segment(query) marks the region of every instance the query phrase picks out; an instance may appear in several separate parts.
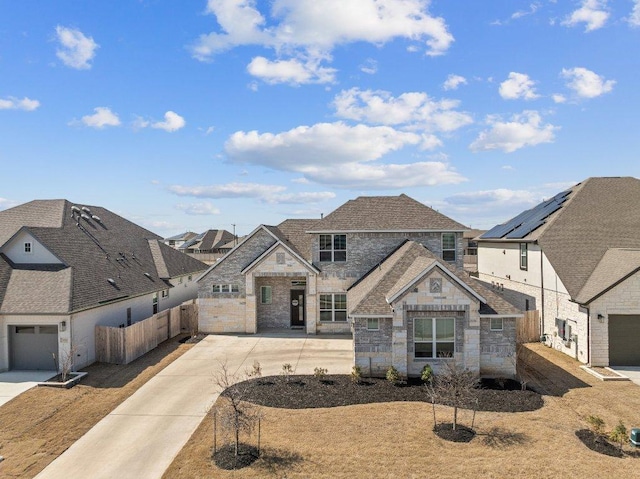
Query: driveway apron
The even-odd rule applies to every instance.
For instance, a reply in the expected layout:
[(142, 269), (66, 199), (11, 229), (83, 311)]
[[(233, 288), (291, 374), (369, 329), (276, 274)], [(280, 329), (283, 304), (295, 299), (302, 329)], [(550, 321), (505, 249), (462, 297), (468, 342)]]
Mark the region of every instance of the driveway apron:
[(291, 364), (297, 374), (311, 374), (314, 367), (326, 367), (331, 375), (348, 373), (353, 363), (352, 341), (350, 337), (337, 337), (276, 334), (260, 334), (248, 336), (214, 335), (208, 336), (160, 372), (91, 429), (36, 477), (42, 479), (106, 478), (123, 479), (160, 478), (203, 419), (219, 393), (213, 381), (213, 375), (219, 368), (219, 363), (225, 361), (231, 373), (240, 373), (251, 368), (255, 360), (259, 361), (264, 375), (277, 374), (285, 363)]

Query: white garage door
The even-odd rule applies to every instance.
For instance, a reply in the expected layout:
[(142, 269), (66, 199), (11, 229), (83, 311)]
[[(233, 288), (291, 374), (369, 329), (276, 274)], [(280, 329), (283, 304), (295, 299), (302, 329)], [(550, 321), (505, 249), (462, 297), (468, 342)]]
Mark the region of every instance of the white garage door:
[(56, 364), (53, 355), (58, 356), (58, 332), (57, 325), (9, 325), (10, 339), (10, 367), (14, 370), (56, 370)]

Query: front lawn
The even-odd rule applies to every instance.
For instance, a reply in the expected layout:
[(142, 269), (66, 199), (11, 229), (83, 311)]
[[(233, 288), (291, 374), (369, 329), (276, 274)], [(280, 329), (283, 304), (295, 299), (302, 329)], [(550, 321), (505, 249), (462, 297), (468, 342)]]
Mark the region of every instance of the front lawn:
[[(165, 474), (165, 478), (233, 477), (238, 478), (269, 477), (306, 478), (412, 478), (479, 477), (492, 478), (515, 477), (632, 477), (640, 468), (640, 460), (627, 456), (620, 458), (603, 455), (588, 449), (575, 434), (587, 426), (584, 418), (588, 415), (600, 415), (610, 430), (621, 418), (629, 428), (640, 425), (640, 388), (629, 382), (604, 383), (582, 371), (577, 362), (566, 356), (538, 344), (527, 346), (527, 374), (530, 386), (544, 393), (542, 407), (524, 412), (501, 412), (480, 410), (475, 417), (475, 436), (469, 443), (457, 443), (444, 440), (435, 435), (431, 404), (415, 397), (399, 401), (362, 404), (355, 398), (367, 395), (358, 391), (350, 405), (323, 408), (287, 409), (280, 407), (262, 407), (265, 416), (261, 426), (262, 456), (250, 466), (236, 471), (225, 471), (216, 467), (211, 460), (213, 441), (213, 419), (208, 415)], [(451, 422), (453, 410), (446, 406), (436, 406), (437, 422)], [(315, 389), (322, 385), (313, 377), (289, 378), (304, 382)], [(471, 425), (472, 411), (462, 411), (459, 418), (460, 424)], [(392, 392), (410, 389), (382, 383)], [(363, 391), (376, 386), (359, 385)], [(290, 383), (289, 388), (306, 388)]]

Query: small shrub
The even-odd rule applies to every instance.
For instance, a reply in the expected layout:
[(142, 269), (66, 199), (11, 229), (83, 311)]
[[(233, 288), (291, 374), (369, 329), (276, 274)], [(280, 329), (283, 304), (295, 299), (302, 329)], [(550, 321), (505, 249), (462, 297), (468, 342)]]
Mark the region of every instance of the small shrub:
[(292, 368), (291, 364), (288, 363), (284, 363), (282, 367), (282, 372), (281, 370), (280, 374), (285, 381), (285, 382), (289, 382), (290, 378), (290, 377), (294, 372), (293, 368)]
[(399, 372), (394, 366), (390, 366), (387, 370), (386, 375), (387, 382), (388, 381), (392, 383), (396, 383), (400, 381), (401, 377)]
[(352, 368), (350, 376), (351, 377), (351, 381), (355, 383), (360, 383), (362, 378), (362, 370), (360, 366), (354, 365)]
[(628, 433), (627, 429), (621, 420), (620, 420), (618, 424), (609, 435), (609, 438), (613, 441), (619, 444), (620, 451), (622, 447), (626, 441), (628, 437)]
[(598, 416), (590, 415), (586, 417), (586, 421), (593, 432), (598, 435), (602, 435), (604, 430), (604, 426), (605, 424), (603, 419)]
[(318, 367), (314, 368), (314, 377), (319, 380), (323, 380), (325, 377), (328, 371), (326, 368), (325, 368)]
[(260, 363), (256, 360), (253, 363), (252, 368), (246, 372), (247, 377), (251, 378), (255, 377), (258, 378), (262, 377), (262, 371)]
[(421, 375), (421, 379), (423, 383), (428, 384), (432, 382), (433, 378), (433, 370), (431, 366), (432, 365), (427, 364), (422, 368)]

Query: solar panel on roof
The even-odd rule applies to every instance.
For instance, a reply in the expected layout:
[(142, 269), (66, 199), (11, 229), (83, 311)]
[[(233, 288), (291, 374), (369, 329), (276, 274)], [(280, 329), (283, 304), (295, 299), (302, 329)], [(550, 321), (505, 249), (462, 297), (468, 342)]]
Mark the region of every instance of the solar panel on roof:
[(523, 238), (544, 224), (549, 216), (561, 208), (572, 190), (568, 190), (562, 192), (530, 209), (521, 213), (504, 224), (495, 226), (480, 237), (484, 239), (497, 239), (501, 238), (516, 239)]

